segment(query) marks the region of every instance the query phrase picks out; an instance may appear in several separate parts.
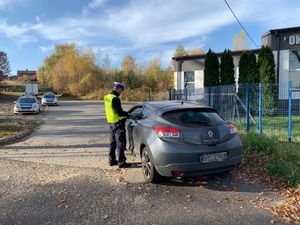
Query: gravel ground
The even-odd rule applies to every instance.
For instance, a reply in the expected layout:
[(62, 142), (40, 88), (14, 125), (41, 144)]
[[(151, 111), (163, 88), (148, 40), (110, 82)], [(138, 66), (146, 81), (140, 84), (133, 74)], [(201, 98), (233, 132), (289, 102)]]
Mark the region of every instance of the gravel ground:
[(107, 166), (107, 158), (108, 136), (104, 116), (103, 104), (91, 101), (62, 101), (58, 107), (50, 107), (40, 128), (29, 137), (18, 143), (0, 148), (0, 225), (26, 224), (31, 225), (40, 224), (139, 224), (262, 224), (284, 224), (267, 211), (252, 206), (250, 202), (260, 197), (264, 197), (264, 204), (274, 205), (282, 198), (271, 191), (256, 184), (252, 184), (228, 173), (215, 176), (203, 177), (195, 179), (176, 180), (166, 179), (159, 184), (143, 184), (142, 176), (138, 159), (128, 156), (129, 160), (134, 163), (134, 168), (121, 170)]

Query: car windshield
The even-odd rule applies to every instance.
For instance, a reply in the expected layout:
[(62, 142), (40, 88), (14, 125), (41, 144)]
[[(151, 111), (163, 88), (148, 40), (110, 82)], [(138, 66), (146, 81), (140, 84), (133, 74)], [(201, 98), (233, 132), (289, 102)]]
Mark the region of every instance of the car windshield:
[(55, 95), (49, 94), (48, 95), (44, 95), (45, 98), (55, 98)]
[(21, 103), (36, 103), (36, 100), (33, 98), (20, 98), (18, 102)]
[(224, 124), (225, 121), (221, 118), (215, 110), (208, 108), (199, 108), (201, 109), (194, 108), (196, 109), (183, 109), (172, 111), (167, 112), (163, 114), (163, 118), (168, 121), (175, 124), (183, 126), (191, 126), (195, 127), (200, 126), (215, 126), (219, 125)]

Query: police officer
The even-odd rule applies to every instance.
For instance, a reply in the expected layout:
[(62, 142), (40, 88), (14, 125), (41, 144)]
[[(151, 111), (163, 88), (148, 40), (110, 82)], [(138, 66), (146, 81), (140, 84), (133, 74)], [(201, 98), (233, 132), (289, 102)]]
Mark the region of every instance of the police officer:
[[(109, 165), (112, 166), (117, 165), (121, 168), (126, 168), (131, 167), (131, 164), (126, 162), (126, 158), (124, 153), (126, 146), (126, 135), (125, 122), (129, 115), (127, 112), (123, 111), (120, 99), (119, 98), (120, 94), (123, 92), (125, 87), (124, 84), (118, 82), (114, 82), (114, 88), (112, 92), (104, 97), (105, 109), (107, 121), (109, 124), (110, 136), (109, 159)], [(117, 151), (117, 160), (116, 157), (116, 149)]]

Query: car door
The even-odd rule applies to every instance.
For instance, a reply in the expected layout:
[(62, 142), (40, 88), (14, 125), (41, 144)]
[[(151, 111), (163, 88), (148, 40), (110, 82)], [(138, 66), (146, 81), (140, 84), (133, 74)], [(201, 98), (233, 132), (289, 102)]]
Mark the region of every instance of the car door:
[(147, 141), (149, 137), (152, 130), (153, 125), (152, 127), (153, 122), (151, 118), (153, 118), (153, 114), (151, 110), (146, 106), (145, 105), (142, 109), (141, 113), (139, 115), (134, 121), (132, 124), (132, 137), (134, 148), (133, 147), (135, 155), (139, 155), (140, 151), (140, 146), (143, 144), (147, 144), (146, 139)]
[(133, 139), (137, 136), (135, 135), (133, 135), (134, 128), (136, 127), (137, 123), (137, 118), (142, 116), (141, 115), (141, 114), (143, 107), (142, 105), (139, 105), (135, 106), (128, 111), (128, 113), (130, 113), (132, 117), (137, 117), (135, 118), (128, 119), (127, 126), (126, 124), (127, 134), (127, 138), (128, 150), (133, 153), (134, 149), (134, 143), (137, 142)]

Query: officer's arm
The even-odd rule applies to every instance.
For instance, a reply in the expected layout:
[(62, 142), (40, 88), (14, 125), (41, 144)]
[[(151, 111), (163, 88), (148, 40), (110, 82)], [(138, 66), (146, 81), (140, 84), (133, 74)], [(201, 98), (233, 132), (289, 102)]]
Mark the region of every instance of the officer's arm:
[(119, 98), (115, 97), (114, 99), (113, 97), (112, 103), (112, 107), (114, 111), (119, 115), (117, 116), (123, 116), (127, 117), (130, 115), (127, 112), (123, 111), (123, 110), (121, 106), (121, 102)]

